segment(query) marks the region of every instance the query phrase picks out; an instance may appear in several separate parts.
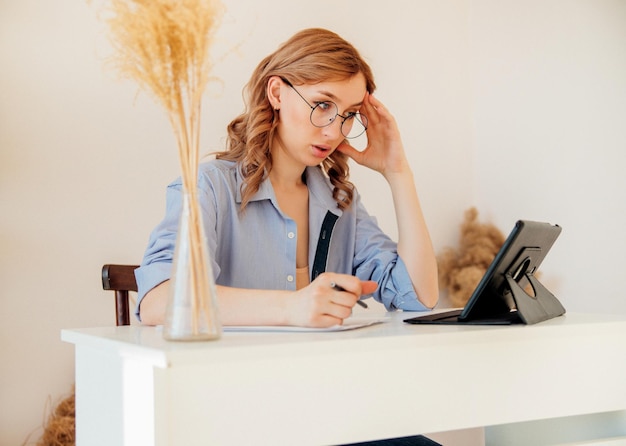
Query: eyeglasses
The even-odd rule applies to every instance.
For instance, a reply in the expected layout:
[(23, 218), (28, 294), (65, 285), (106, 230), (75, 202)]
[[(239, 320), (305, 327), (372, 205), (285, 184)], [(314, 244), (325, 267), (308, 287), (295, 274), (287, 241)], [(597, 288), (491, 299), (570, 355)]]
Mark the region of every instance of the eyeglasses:
[(362, 135), (367, 129), (368, 121), (365, 115), (358, 112), (350, 112), (345, 116), (339, 114), (337, 105), (331, 101), (325, 101), (315, 102), (315, 105), (311, 105), (290, 82), (283, 78), (281, 79), (298, 94), (311, 109), (310, 120), (315, 127), (321, 128), (331, 125), (335, 120), (338, 115), (342, 119), (341, 126), (341, 133), (345, 138), (352, 139)]

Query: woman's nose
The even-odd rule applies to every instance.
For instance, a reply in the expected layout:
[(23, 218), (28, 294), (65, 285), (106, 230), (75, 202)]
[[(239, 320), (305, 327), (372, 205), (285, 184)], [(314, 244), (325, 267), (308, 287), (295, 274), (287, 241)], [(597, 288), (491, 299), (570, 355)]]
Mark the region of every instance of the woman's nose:
[(338, 116), (333, 122), (326, 126), (322, 128), (323, 134), (327, 137), (333, 139), (343, 137), (341, 129), (342, 125), (342, 121)]

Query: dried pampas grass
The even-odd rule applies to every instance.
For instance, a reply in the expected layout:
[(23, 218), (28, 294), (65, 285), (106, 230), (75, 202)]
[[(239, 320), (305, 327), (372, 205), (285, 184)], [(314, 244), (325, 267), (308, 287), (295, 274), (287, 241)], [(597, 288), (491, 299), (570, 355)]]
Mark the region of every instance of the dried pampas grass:
[(136, 81), (142, 89), (151, 93), (166, 110), (177, 139), (184, 184), (188, 191), (195, 189), (198, 160), (202, 97), (209, 79), (211, 64), (209, 49), (222, 13), (222, 5), (216, 0), (111, 0), (107, 22), (110, 29), (111, 40), (116, 52), (113, 58), (114, 65), (122, 75)]
[(43, 433), (36, 443), (30, 441), (29, 438), (34, 432), (30, 434), (22, 444), (24, 446), (34, 444), (37, 446), (74, 446), (76, 442), (75, 415), (75, 394), (73, 390), (70, 395), (60, 401), (54, 410), (50, 410), (51, 401), (49, 397), (46, 407), (46, 412), (50, 411), (45, 420), (43, 427)]
[(75, 399), (73, 394), (62, 401), (61, 401), (49, 419), (43, 436), (37, 444), (37, 446), (67, 446), (75, 444)]
[(187, 261), (190, 267), (193, 333), (197, 334), (197, 316), (200, 309), (207, 311), (205, 299), (201, 299), (208, 284), (206, 252), (201, 247), (204, 242), (197, 190), (202, 96), (208, 83), (211, 66), (209, 51), (214, 33), (222, 14), (222, 4), (217, 0), (110, 0), (108, 23), (112, 42), (116, 52), (112, 60), (122, 75), (138, 82), (141, 88), (151, 93), (166, 110), (176, 137), (184, 192), (188, 195), (190, 206), (188, 223), (190, 252)]

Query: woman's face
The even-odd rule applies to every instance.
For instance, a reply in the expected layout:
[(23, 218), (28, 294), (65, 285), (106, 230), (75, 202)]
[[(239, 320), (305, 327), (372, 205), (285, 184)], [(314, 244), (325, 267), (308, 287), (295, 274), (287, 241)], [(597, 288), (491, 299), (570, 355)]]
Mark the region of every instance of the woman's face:
[[(318, 165), (335, 150), (345, 137), (342, 133), (341, 127), (344, 120), (341, 116), (337, 116), (331, 124), (323, 127), (316, 127), (311, 121), (311, 108), (323, 102), (335, 102), (338, 114), (345, 117), (352, 113), (359, 111), (366, 93), (366, 84), (364, 76), (360, 73), (346, 80), (297, 85), (293, 87), (283, 82), (280, 88), (280, 116), (277, 131), (279, 143), (272, 145), (272, 151), (280, 150), (285, 155), (304, 167)], [(349, 126), (349, 120), (345, 125), (344, 132)], [(324, 108), (327, 104), (320, 104), (319, 109)]]

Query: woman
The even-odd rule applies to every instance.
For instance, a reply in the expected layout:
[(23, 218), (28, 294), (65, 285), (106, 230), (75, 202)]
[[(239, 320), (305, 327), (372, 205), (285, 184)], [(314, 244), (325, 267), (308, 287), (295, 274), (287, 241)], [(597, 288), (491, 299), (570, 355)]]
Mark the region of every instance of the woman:
[[(259, 64), (247, 85), (246, 110), (228, 126), (228, 149), (200, 167), (198, 183), (221, 316), (223, 325), (286, 325), (325, 327), (343, 323), (360, 297), (370, 294), (389, 309), (426, 310), (437, 304), (438, 292), (436, 260), (396, 122), (385, 106), (372, 95), (375, 85), (371, 69), (353, 46), (331, 31), (310, 28), (296, 34)], [(145, 325), (159, 324), (163, 322), (181, 200), (181, 184), (179, 180), (168, 187), (166, 217), (153, 232), (142, 264), (136, 273), (139, 288), (137, 314)], [(399, 243), (390, 240), (366, 211), (354, 186), (348, 180), (348, 158), (383, 175), (391, 188), (398, 224)], [(367, 131), (367, 147), (361, 152), (349, 145), (349, 138)]]

